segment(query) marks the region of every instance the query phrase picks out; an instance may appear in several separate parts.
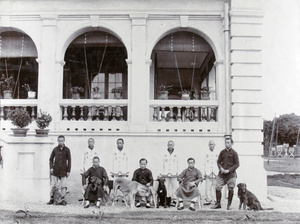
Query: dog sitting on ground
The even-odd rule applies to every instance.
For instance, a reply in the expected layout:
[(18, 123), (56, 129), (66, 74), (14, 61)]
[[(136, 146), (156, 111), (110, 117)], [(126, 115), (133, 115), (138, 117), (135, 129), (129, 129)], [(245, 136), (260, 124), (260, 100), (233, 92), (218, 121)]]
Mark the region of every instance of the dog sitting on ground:
[(112, 205), (114, 205), (114, 203), (117, 198), (117, 191), (119, 190), (123, 193), (126, 207), (129, 207), (127, 203), (126, 197), (128, 197), (130, 201), (130, 205), (132, 209), (136, 208), (135, 205), (135, 198), (137, 194), (142, 192), (144, 195), (141, 196), (147, 196), (152, 195), (153, 197), (154, 205), (156, 208), (156, 200), (155, 193), (152, 187), (146, 188), (147, 187), (135, 181), (130, 181), (124, 178), (120, 177), (119, 177), (115, 179), (113, 189), (114, 189), (113, 193), (114, 197), (113, 196), (113, 201)]
[(54, 205), (65, 205), (68, 203), (65, 200), (65, 196), (68, 194), (67, 189), (67, 187), (60, 188), (55, 185), (54, 185), (51, 190), (51, 195), (53, 195)]
[(164, 181), (165, 183), (165, 179), (164, 178), (160, 178), (156, 181), (158, 181), (158, 188), (156, 192), (157, 192), (157, 208), (159, 208), (159, 206), (164, 206), (165, 209), (169, 203), (170, 206), (170, 201), (168, 204), (167, 193), (166, 187)]
[(236, 186), (238, 187), (238, 196), (240, 200), (239, 209), (243, 206), (244, 211), (248, 205), (249, 210), (259, 211), (260, 210), (273, 210), (273, 208), (262, 208), (262, 207), (259, 201), (255, 195), (247, 189), (247, 185), (244, 183), (240, 183)]

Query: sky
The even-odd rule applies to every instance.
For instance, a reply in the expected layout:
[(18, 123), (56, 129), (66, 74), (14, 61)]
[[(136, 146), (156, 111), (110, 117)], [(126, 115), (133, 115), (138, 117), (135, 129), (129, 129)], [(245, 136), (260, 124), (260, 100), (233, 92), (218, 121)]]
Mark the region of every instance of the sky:
[(264, 11), (263, 28), (263, 35), (262, 39), (263, 43), (263, 87), (263, 119), (272, 120), (275, 114), (278, 118), (279, 115), (293, 113), (300, 115), (300, 0), (263, 0)]

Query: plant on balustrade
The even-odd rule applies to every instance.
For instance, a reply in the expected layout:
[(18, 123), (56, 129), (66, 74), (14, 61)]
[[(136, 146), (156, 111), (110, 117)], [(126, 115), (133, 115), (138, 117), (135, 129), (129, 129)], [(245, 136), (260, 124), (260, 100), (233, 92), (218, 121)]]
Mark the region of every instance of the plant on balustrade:
[(123, 87), (116, 87), (112, 89), (111, 92), (112, 93), (114, 93), (114, 98), (116, 99), (120, 99), (122, 96), (123, 91), (124, 91)]
[(202, 100), (209, 100), (210, 99), (209, 94), (210, 96), (210, 88), (212, 87), (207, 86), (205, 87), (203, 87), (200, 89), (201, 97)]
[(35, 99), (36, 95), (36, 92), (32, 90), (31, 89), (29, 84), (25, 84), (21, 86), (24, 88), (25, 88), (28, 94), (28, 99)]
[(92, 95), (93, 97), (91, 98), (96, 99), (101, 99), (100, 88), (97, 86), (96, 86), (92, 88)]
[(181, 99), (184, 100), (189, 100), (190, 98), (191, 91), (186, 89), (184, 89), (180, 92), (178, 93), (181, 95)]
[(161, 84), (158, 89), (158, 95), (159, 93), (158, 99), (167, 100), (168, 98), (169, 90), (173, 89), (172, 88), (172, 85), (166, 86), (168, 85), (162, 84)]
[(84, 88), (83, 87), (73, 86), (75, 87), (71, 87), (70, 89), (71, 95), (72, 93), (72, 98), (75, 99), (80, 99), (80, 93), (83, 93), (84, 92)]
[(17, 108), (8, 112), (8, 118), (13, 122), (11, 123), (19, 128), (12, 128), (15, 137), (25, 137), (29, 129), (23, 128), (27, 126), (31, 123), (31, 118), (28, 113), (25, 109), (21, 109)]
[(36, 119), (36, 123), (38, 127), (38, 128), (43, 129), (44, 129), (49, 126), (52, 120), (52, 118), (50, 114), (44, 111), (40, 110)]
[(49, 126), (52, 120), (52, 118), (50, 114), (41, 110), (40, 111), (36, 119), (36, 123), (39, 129), (35, 129), (36, 131), (36, 136), (39, 137), (44, 137), (48, 136), (49, 130), (50, 129), (44, 129), (47, 128)]
[(5, 76), (3, 73), (0, 79), (0, 83), (1, 89), (2, 91), (6, 91), (8, 90), (12, 91), (14, 86), (13, 77), (13, 75), (9, 76), (11, 77)]

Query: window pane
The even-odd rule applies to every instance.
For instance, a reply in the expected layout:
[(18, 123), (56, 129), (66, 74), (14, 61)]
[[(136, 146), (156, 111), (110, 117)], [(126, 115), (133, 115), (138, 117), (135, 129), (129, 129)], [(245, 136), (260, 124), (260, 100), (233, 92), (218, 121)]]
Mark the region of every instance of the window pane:
[(115, 82), (116, 80), (116, 74), (111, 74), (110, 72), (109, 77), (109, 82)]
[(116, 82), (118, 82), (122, 83), (122, 73), (117, 73), (116, 76)]

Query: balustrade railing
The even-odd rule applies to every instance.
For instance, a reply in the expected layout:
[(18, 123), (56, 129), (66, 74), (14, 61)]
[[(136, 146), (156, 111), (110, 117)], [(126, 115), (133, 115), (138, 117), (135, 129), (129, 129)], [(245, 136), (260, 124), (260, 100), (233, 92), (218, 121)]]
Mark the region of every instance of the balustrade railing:
[(31, 99), (15, 99), (11, 100), (5, 99), (1, 99), (0, 108), (0, 122), (1, 120), (4, 121), (9, 120), (8, 115), (10, 111), (15, 109), (16, 108), (21, 108), (26, 110), (32, 119), (33, 120), (35, 120), (37, 115), (37, 100)]
[(150, 110), (152, 115), (150, 119), (153, 122), (217, 122), (218, 101), (187, 101), (181, 100), (183, 101), (161, 100), (154, 100), (150, 102)]
[(61, 117), (63, 121), (127, 121), (127, 100), (96, 100), (98, 101), (92, 100), (65, 100), (60, 103), (61, 111)]

